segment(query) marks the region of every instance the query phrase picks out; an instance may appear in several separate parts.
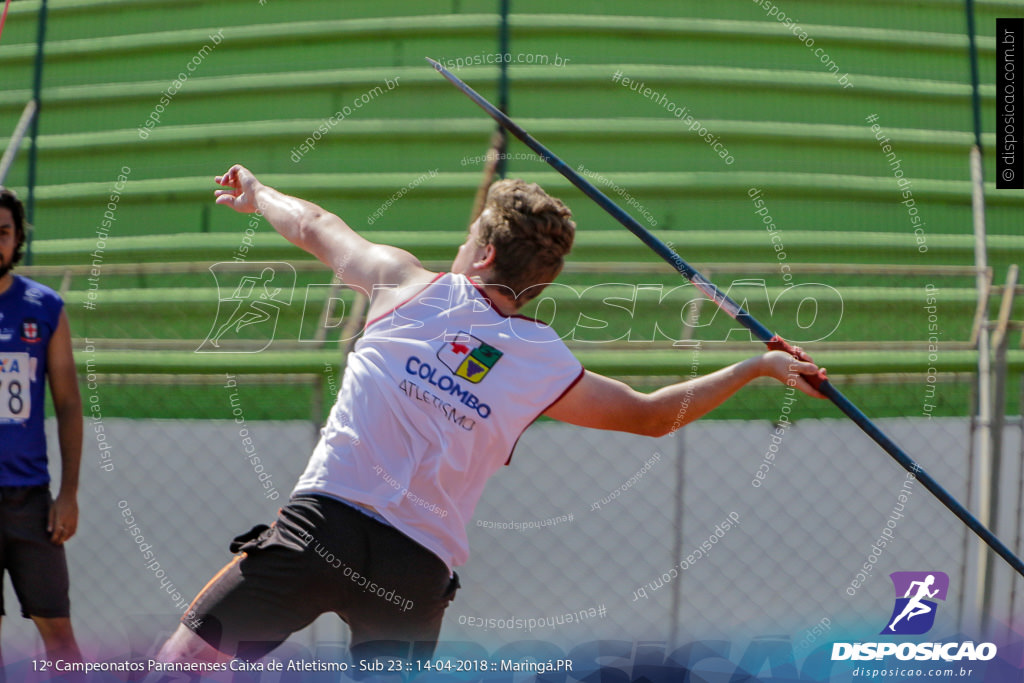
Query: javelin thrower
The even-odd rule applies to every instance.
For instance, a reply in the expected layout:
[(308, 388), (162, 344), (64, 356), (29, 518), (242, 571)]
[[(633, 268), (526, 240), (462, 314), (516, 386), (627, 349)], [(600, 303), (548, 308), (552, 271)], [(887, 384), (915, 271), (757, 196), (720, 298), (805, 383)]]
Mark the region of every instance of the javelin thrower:
[(259, 211), (284, 238), (315, 256), (334, 273), (343, 272), (346, 286), (371, 295), (365, 332), (348, 357), (342, 387), (306, 468), (273, 525), (256, 527), (232, 545), (239, 554), (203, 588), (158, 656), (165, 662), (260, 658), (324, 612), (333, 611), (350, 625), (353, 661), (382, 655), (423, 661), (433, 655), (445, 610), (460, 584), (455, 569), (469, 558), (466, 527), (488, 478), (508, 462), (521, 432), (542, 414), (574, 425), (658, 436), (703, 416), (756, 377), (767, 376), (821, 398), (807, 380), (820, 369), (783, 351), (769, 351), (707, 375), (644, 394), (625, 384), (584, 369), (550, 327), (519, 315), (519, 310), (559, 275), (576, 230), (569, 208), (534, 184), (505, 179), (491, 186), (482, 214), (473, 222), (447, 273), (430, 272), (408, 251), (367, 241), (334, 213), (264, 185), (247, 169), (237, 164), (218, 177), (217, 203), (245, 214)]

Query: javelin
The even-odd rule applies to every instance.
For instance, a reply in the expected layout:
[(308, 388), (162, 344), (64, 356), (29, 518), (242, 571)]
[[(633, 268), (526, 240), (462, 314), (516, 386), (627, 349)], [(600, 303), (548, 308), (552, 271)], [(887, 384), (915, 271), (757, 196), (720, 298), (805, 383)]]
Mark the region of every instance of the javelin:
[[(502, 112), (435, 60), (426, 58), (434, 68), (482, 108), (503, 127), (525, 144), (683, 275), (721, 309), (749, 330), (770, 349), (786, 351), (799, 360), (811, 361), (805, 352), (798, 351), (779, 336), (769, 330), (685, 261), (673, 250), (655, 236), (592, 184), (581, 176)], [(1024, 577), (1024, 563), (1017, 556), (888, 437), (858, 408), (829, 382), (822, 370), (815, 375), (804, 375), (808, 382), (828, 398), (904, 468), (918, 479), (941, 502), (1020, 574)]]
[(2, 16), (0, 16), (0, 37), (2, 37), (2, 34), (8, 11), (11, 0), (6, 0), (3, 11)]

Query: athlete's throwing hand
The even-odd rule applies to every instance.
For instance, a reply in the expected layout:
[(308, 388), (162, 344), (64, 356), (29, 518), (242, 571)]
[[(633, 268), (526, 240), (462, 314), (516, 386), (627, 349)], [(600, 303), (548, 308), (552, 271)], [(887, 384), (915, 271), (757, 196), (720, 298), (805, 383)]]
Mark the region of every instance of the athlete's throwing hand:
[(260, 184), (252, 172), (240, 165), (235, 164), (224, 174), (215, 178), (217, 184), (231, 188), (215, 190), (216, 203), (228, 206), (241, 213), (252, 213), (257, 211), (255, 199), (255, 193)]
[[(783, 351), (769, 351), (761, 356), (761, 375), (772, 377), (779, 381), (794, 386), (807, 395), (818, 398), (826, 398), (819, 391), (809, 384), (804, 375), (815, 375), (819, 369), (814, 363), (801, 361)], [(799, 352), (799, 347), (794, 347)]]

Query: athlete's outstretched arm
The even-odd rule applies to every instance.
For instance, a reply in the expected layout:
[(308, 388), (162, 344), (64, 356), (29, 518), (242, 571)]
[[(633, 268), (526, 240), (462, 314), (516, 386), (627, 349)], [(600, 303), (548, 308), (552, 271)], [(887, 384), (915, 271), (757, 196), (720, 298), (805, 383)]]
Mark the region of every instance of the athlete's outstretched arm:
[(580, 426), (628, 432), (652, 436), (663, 436), (705, 415), (755, 378), (767, 376), (796, 387), (809, 396), (824, 398), (800, 375), (817, 373), (817, 365), (796, 360), (790, 354), (780, 351), (771, 351), (698, 378), (665, 387), (649, 394), (638, 392), (622, 382), (587, 371), (582, 379), (545, 413), (548, 417)]
[(359, 235), (340, 218), (315, 204), (280, 192), (259, 182), (253, 173), (243, 166), (235, 164), (223, 175), (216, 177), (216, 182), (227, 188), (215, 191), (216, 203), (228, 206), (241, 213), (259, 212), (287, 240), (315, 256), (332, 270), (341, 281), (368, 294), (372, 293), (375, 285), (402, 285), (423, 277), (425, 271), (419, 261), (410, 253), (394, 247), (372, 243)]

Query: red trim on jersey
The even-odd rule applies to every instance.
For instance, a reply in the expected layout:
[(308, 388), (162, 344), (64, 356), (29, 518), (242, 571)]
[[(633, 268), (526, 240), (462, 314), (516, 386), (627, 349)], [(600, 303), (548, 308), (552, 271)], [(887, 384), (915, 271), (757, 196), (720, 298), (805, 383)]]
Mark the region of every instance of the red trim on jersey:
[(567, 386), (565, 390), (537, 415), (520, 434), (513, 446), (505, 465), (510, 466), (511, 459), (518, 441), (527, 428), (535, 422), (549, 409), (559, 401), (574, 387), (580, 382), (586, 371), (582, 366), (580, 371), (576, 378)]
[(436, 274), (434, 278), (419, 290), (384, 313), (366, 323), (364, 329), (392, 314), (399, 308), (407, 303), (420, 294), (446, 274), (444, 271)]

